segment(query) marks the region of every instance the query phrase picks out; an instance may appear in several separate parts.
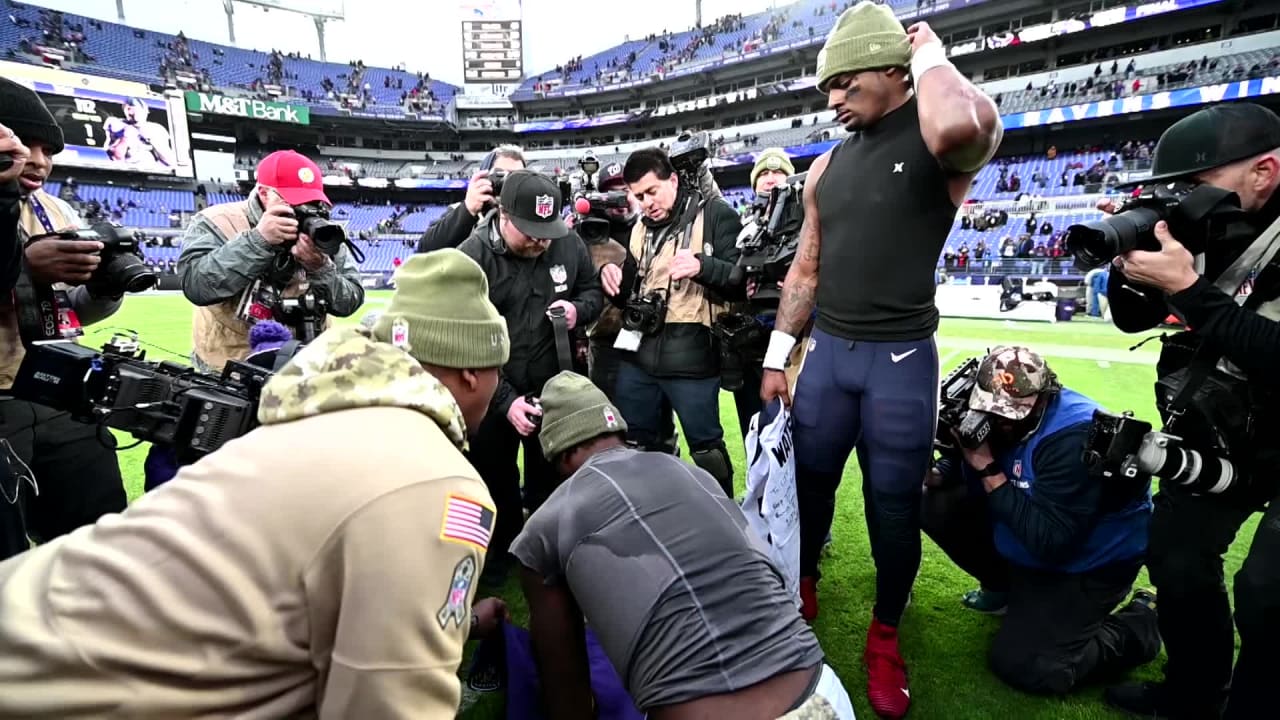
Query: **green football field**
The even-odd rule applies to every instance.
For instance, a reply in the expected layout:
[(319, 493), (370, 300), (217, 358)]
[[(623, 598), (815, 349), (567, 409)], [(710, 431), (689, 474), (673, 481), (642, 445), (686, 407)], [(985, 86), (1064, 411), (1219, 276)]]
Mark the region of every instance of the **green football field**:
[[(1005, 718), (1059, 720), (1121, 717), (1103, 707), (1099, 688), (1085, 688), (1064, 701), (1023, 695), (1004, 686), (986, 669), (985, 650), (1000, 620), (964, 610), (958, 600), (975, 583), (954, 567), (926, 537), (923, 561), (911, 604), (902, 622), (902, 650), (911, 672), (913, 719)], [(1145, 419), (1156, 419), (1151, 397), (1157, 341), (1131, 352), (1128, 348), (1142, 338), (1123, 335), (1107, 324), (1085, 321), (1055, 324), (944, 319), (939, 334), (939, 351), (945, 371), (997, 344), (1023, 344), (1042, 353), (1065, 384), (1095, 398), (1112, 411), (1132, 410)], [(857, 462), (849, 462), (840, 494), (833, 531), (834, 541), (824, 561), (820, 597), (821, 613), (814, 627), (831, 664), (845, 682), (861, 718), (875, 717), (865, 700), (865, 673), (860, 660), (874, 595), (874, 571), (865, 532)], [(137, 330), (152, 359), (183, 359), (189, 351), (191, 309), (179, 294), (130, 297), (116, 317), (90, 329), (87, 344), (105, 343), (113, 330)], [(744, 481), (743, 448), (730, 395), (722, 394), (722, 414), (740, 492)], [(462, 718), (492, 720), (503, 717), (501, 694), (474, 695), (464, 689)], [(142, 491), (145, 446), (121, 452), (121, 464), (131, 499)], [(1226, 562), (1228, 580), (1238, 569), (1258, 521), (1256, 516), (1240, 533)], [(515, 621), (524, 625), (527, 615), (516, 583), (511, 580), (501, 593), (511, 606)], [(390, 293), (371, 293), (364, 310), (344, 322), (355, 322), (364, 312), (385, 306)], [(1138, 678), (1156, 678), (1164, 657), (1135, 673)]]

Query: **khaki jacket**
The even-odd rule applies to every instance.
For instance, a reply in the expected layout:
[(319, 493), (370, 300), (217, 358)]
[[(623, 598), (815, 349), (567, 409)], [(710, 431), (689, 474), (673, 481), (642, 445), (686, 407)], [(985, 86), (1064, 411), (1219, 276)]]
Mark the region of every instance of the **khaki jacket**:
[[(651, 261), (647, 273), (643, 279), (643, 293), (655, 290), (668, 291), (666, 323), (676, 324), (683, 323), (701, 324), (710, 327), (718, 314), (723, 311), (723, 307), (711, 300), (701, 283), (688, 279), (681, 282), (677, 288), (670, 280), (670, 265), (678, 250), (685, 248), (684, 233), (690, 233), (688, 249), (709, 257), (714, 256), (714, 247), (709, 243), (704, 243), (705, 210), (699, 213), (690, 227), (684, 228), (669, 226), (669, 235)], [(645, 256), (645, 246), (650, 232), (643, 222), (637, 221), (633, 227), (630, 239), (630, 252), (640, 265), (642, 272)]]
[(264, 389), (257, 429), (192, 465), (124, 511), (0, 564), (0, 718), (75, 718), (453, 718), (461, 697), (457, 670), (471, 623), (470, 611), (494, 519), (493, 502), (482, 480), (462, 455), (466, 427), (450, 392), (401, 350), (368, 339), (356, 329), (330, 329), (301, 351)]

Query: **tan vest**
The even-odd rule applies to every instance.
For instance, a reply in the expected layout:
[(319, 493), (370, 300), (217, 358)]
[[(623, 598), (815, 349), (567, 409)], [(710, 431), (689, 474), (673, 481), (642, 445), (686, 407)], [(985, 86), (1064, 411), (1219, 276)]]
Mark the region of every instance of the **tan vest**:
[[(608, 239), (600, 244), (587, 244), (592, 260), (593, 266), (598, 273), (605, 264), (614, 264), (621, 268), (625, 262), (627, 253), (624, 247), (612, 239)], [(599, 318), (588, 330), (588, 336), (593, 337), (609, 338), (616, 336), (621, 329), (622, 311), (607, 300)]]
[[(25, 354), (25, 349), (21, 340), (17, 314), (12, 292), (0, 293), (0, 389), (7, 390), (11, 387)], [(55, 230), (80, 226), (80, 220), (72, 214), (71, 208), (42, 190), (37, 190), (33, 195), (41, 204)], [(29, 237), (47, 232), (32, 209), (28, 199), (24, 199), (21, 205), (21, 225)], [(59, 289), (66, 289), (66, 285), (58, 284)]]
[[(194, 354), (216, 372), (221, 372), (227, 360), (243, 360), (251, 353), (248, 340), (251, 324), (239, 316), (239, 306), (244, 296), (243, 292), (232, 298), (212, 306), (195, 306), (192, 329)], [(252, 227), (248, 214), (248, 202), (223, 204), (210, 207), (198, 214), (219, 230), (227, 242), (248, 242), (240, 235)], [(308, 288), (305, 271), (299, 268), (282, 293), (283, 297), (291, 298), (301, 296)], [(326, 318), (324, 326), (326, 330), (331, 325), (331, 318)]]
[[(703, 243), (704, 211), (699, 213), (691, 226), (669, 232), (656, 256), (649, 261), (648, 274), (643, 278), (642, 294), (655, 290), (669, 290), (665, 323), (698, 323), (709, 327), (723, 308), (708, 298), (702, 285), (688, 278), (679, 283), (678, 289), (670, 280), (670, 264), (683, 244), (684, 232), (693, 233), (688, 247), (691, 251), (710, 257), (713, 251), (712, 245)], [(633, 228), (630, 240), (630, 251), (644, 270), (647, 227), (638, 220)]]

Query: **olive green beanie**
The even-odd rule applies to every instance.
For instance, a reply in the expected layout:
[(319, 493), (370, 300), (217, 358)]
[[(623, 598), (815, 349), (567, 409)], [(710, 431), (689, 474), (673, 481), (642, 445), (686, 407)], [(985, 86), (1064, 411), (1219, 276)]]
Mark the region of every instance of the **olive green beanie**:
[(578, 445), (601, 435), (627, 432), (627, 426), (621, 415), (603, 392), (584, 376), (563, 370), (544, 385), (540, 398), (542, 421), (539, 437), (544, 456), (549, 460)]
[(389, 343), (404, 350), (421, 363), (456, 369), (487, 369), (504, 366), (509, 359), (510, 343), (506, 322), (489, 299), (489, 286), (484, 272), (474, 260), (456, 249), (442, 249), (432, 252), (413, 255), (396, 270), (394, 277), (396, 288), (388, 307), (374, 322), (372, 333), (375, 340)]
[(795, 171), (792, 161), (783, 148), (771, 147), (761, 152), (755, 163), (750, 175), (750, 184), (753, 191), (758, 177), (767, 170), (782, 170), (789, 176), (793, 175)]
[(828, 36), (817, 58), (817, 80), (819, 89), (825, 91), (827, 82), (840, 74), (890, 67), (908, 67), (911, 59), (910, 42), (902, 25), (889, 6), (863, 0), (841, 14)]

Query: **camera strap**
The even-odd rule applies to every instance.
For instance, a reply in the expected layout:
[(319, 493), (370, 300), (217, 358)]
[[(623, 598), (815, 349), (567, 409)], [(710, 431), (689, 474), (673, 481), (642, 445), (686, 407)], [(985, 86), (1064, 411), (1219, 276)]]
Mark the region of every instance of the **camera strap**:
[(562, 315), (548, 315), (552, 324), (559, 366), (562, 371), (574, 371), (573, 354), (566, 317)]

